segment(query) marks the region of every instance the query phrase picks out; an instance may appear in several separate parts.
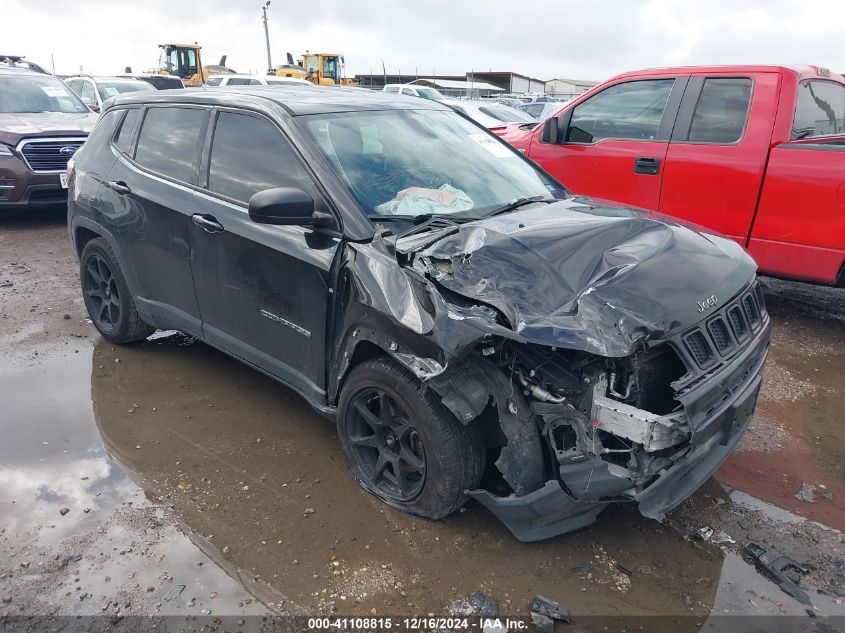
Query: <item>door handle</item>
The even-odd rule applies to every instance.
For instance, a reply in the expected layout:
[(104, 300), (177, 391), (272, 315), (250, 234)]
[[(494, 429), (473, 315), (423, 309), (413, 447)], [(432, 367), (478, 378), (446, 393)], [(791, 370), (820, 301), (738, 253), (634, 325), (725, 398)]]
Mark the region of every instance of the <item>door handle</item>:
[(108, 187), (120, 195), (127, 195), (131, 193), (131, 189), (128, 187), (124, 181), (111, 181), (107, 183)]
[(218, 222), (214, 216), (199, 214), (192, 214), (192, 222), (209, 233), (216, 233), (221, 232), (225, 229), (222, 224)]
[(657, 158), (651, 157), (637, 157), (635, 160), (634, 169), (634, 173), (648, 175), (658, 175), (661, 161)]

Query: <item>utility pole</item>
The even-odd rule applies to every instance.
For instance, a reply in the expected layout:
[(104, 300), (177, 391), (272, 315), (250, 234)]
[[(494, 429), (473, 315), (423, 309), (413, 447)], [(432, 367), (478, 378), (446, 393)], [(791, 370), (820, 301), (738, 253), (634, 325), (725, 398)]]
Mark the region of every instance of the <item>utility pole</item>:
[(265, 33), (266, 44), (267, 60), (267, 71), (271, 72), (273, 69), (271, 58), (271, 52), (268, 27), (267, 8), (271, 5), (271, 0), (266, 0), (262, 8), (263, 14), (263, 22)]

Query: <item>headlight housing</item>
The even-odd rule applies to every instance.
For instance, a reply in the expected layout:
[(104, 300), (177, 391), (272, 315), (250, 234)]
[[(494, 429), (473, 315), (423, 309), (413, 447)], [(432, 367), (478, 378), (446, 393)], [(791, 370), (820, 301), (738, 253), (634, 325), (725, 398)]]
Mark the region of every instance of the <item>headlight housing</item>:
[(14, 156), (14, 148), (11, 146), (0, 142), (0, 157), (10, 157)]

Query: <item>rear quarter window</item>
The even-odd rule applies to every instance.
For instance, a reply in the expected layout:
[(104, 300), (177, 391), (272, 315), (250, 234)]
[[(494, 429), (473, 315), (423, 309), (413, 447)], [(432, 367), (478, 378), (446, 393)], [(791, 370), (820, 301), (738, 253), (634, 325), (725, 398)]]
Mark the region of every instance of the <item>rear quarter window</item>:
[(141, 110), (140, 108), (126, 110), (126, 114), (121, 122), (119, 131), (115, 140), (115, 143), (120, 150), (127, 154), (131, 154), (131, 142), (135, 129), (140, 118)]
[(204, 109), (177, 107), (155, 107), (148, 109), (143, 121), (135, 154), (135, 161), (142, 166), (157, 173), (188, 183), (194, 184), (199, 153), (199, 139), (207, 113)]
[(832, 81), (819, 80), (801, 81), (798, 88), (795, 114), (791, 136), (792, 140), (822, 136), (843, 134), (845, 130), (845, 86)]

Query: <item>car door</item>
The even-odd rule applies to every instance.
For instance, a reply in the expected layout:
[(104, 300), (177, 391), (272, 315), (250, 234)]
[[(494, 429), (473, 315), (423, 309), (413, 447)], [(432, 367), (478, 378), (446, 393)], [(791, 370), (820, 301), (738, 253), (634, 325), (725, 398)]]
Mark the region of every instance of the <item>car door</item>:
[(731, 74), (693, 73), (688, 83), (667, 152), (659, 208), (661, 212), (718, 230), (745, 246), (760, 192), (771, 140), (777, 105), (780, 77), (778, 73)]
[(278, 187), (294, 187), (308, 192), (320, 206), (318, 190), (293, 147), (273, 122), (256, 114), (220, 109), (209, 135), (204, 188), (194, 194), (190, 232), (194, 281), (206, 340), (291, 385), (313, 402), (325, 401), (325, 329), (330, 296), (328, 275), (339, 241), (304, 227), (262, 225), (251, 221), (246, 204), (255, 192)]
[(656, 209), (659, 202), (663, 166), (674, 121), (687, 79), (683, 76), (667, 76), (623, 81), (613, 84), (566, 110), (561, 118), (561, 138), (546, 143), (536, 140), (531, 144), (530, 157), (576, 193), (613, 200), (649, 209)]
[[(154, 317), (159, 327), (177, 329), (196, 335), (201, 334), (200, 321), (191, 272), (188, 239), (189, 216), (209, 109), (184, 106), (158, 106), (146, 108), (137, 138), (131, 142), (127, 151), (121, 151), (107, 178), (101, 194), (101, 221), (114, 240), (116, 250), (140, 311)], [(120, 132), (116, 140), (122, 144), (130, 141), (122, 141)]]

